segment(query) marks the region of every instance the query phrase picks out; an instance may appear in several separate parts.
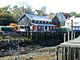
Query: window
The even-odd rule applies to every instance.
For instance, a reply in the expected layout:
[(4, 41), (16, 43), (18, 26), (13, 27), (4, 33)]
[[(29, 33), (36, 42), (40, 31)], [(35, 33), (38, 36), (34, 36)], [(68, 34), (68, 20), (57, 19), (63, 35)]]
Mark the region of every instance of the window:
[(52, 22), (49, 22), (50, 25)]
[(40, 23), (40, 21), (37, 22)]
[(35, 23), (35, 20), (32, 20), (32, 23)]
[(36, 21), (35, 19), (35, 23), (38, 23), (37, 19)]
[(24, 19), (25, 18), (22, 18), (22, 22)]
[(45, 23), (45, 21), (42, 22)]
[(45, 26), (45, 29), (47, 29), (47, 26)]
[(38, 21), (35, 22), (38, 23)]
[(26, 28), (24, 26), (20, 26), (21, 30), (22, 29)]
[(45, 22), (48, 24), (48, 21)]
[(42, 23), (42, 21), (39, 22)]

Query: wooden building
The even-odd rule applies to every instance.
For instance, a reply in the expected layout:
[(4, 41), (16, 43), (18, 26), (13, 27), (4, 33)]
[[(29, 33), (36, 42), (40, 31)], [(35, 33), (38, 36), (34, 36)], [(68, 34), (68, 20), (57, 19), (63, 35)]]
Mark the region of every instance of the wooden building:
[(57, 12), (55, 16), (52, 20), (52, 23), (56, 25), (58, 27), (64, 26), (65, 24), (66, 19), (72, 16), (68, 15), (70, 14), (60, 12), (58, 14)]
[(49, 16), (40, 16), (32, 14), (26, 14), (26, 13), (22, 15), (18, 20), (18, 24), (20, 27), (20, 31), (53, 31), (56, 27), (56, 25), (52, 24), (52, 20), (47, 17)]
[(80, 60), (80, 35), (79, 37), (69, 41), (62, 43), (58, 46), (57, 47), (56, 51), (57, 51), (56, 57), (57, 55), (56, 60), (60, 60), (59, 57), (59, 50), (58, 52), (59, 48), (62, 48), (62, 53), (61, 51), (62, 55), (62, 60)]

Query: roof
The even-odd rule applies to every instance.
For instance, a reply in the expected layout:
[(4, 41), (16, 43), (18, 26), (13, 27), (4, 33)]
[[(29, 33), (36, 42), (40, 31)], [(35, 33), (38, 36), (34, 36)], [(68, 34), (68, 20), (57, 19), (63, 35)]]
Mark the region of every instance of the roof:
[(71, 47), (80, 48), (80, 35), (79, 37), (74, 39), (60, 44), (59, 46), (62, 47)]
[(26, 16), (31, 20), (37, 20), (48, 21), (52, 21), (52, 19), (51, 19), (47, 16), (42, 16), (30, 14), (26, 14), (25, 12), (25, 14), (21, 16), (18, 20), (20, 20), (20, 18), (21, 18), (25, 15)]
[(63, 13), (59, 12), (61, 13), (57, 13), (56, 15), (61, 23), (62, 24), (64, 24), (66, 19), (66, 18)]
[(60, 13), (56, 13), (55, 17), (54, 16), (53, 20), (54, 22), (54, 18), (56, 17), (59, 21), (61, 25), (62, 24), (65, 24), (66, 18), (62, 12), (58, 12)]
[(55, 26), (57, 25), (49, 24), (35, 24), (33, 25), (42, 26)]
[(51, 21), (51, 18), (50, 20), (48, 16), (40, 16), (36, 15), (26, 14), (26, 16), (27, 16), (32, 20), (38, 20), (47, 21)]
[(63, 13), (57, 13), (56, 16), (57, 16), (59, 20), (65, 20), (66, 18)]

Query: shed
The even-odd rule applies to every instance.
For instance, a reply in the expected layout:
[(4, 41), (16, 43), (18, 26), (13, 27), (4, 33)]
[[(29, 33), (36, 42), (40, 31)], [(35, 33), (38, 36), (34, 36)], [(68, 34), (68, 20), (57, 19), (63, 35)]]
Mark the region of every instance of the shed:
[(52, 23), (56, 25), (58, 27), (66, 25), (65, 24), (66, 19), (70, 17), (71, 17), (68, 13), (58, 12), (60, 13), (56, 13), (55, 17), (52, 19)]

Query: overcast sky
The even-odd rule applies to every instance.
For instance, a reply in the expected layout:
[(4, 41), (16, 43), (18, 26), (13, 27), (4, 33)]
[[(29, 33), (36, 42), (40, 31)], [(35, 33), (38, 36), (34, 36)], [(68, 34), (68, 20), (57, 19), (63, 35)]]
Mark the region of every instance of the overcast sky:
[(13, 5), (11, 6), (17, 5), (22, 1), (26, 2), (27, 3), (32, 6), (34, 10), (36, 9), (40, 9), (41, 7), (45, 5), (47, 8), (47, 12), (51, 12), (55, 13), (60, 12), (75, 12), (80, 13), (80, 0), (0, 0), (0, 7), (8, 5)]

